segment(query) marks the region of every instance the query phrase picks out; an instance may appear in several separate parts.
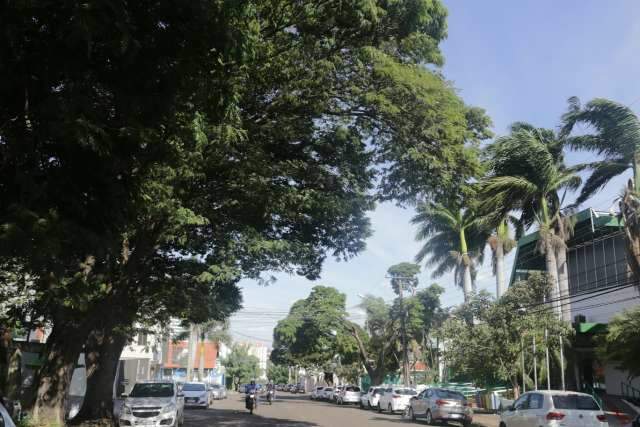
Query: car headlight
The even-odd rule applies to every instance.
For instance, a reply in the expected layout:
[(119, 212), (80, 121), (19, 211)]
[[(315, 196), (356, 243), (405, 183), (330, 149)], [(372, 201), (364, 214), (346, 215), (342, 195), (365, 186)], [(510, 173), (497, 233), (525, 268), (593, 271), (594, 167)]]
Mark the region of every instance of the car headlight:
[(132, 414), (132, 410), (130, 406), (126, 405), (124, 405), (123, 408), (123, 414), (130, 415)]
[(170, 403), (162, 408), (161, 413), (169, 413), (177, 411), (175, 410), (177, 409), (175, 404), (174, 403)]

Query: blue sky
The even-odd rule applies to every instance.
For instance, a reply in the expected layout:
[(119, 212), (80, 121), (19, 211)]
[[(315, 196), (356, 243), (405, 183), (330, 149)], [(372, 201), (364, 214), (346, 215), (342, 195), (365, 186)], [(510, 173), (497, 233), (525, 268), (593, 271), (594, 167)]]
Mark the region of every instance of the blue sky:
[[(495, 134), (504, 134), (509, 124), (515, 121), (527, 121), (537, 126), (552, 128), (558, 126), (561, 114), (565, 111), (567, 98), (576, 95), (584, 102), (596, 97), (609, 98), (630, 106), (640, 112), (640, 1), (634, 0), (537, 0), (533, 1), (477, 0), (445, 0), (449, 13), (449, 37), (442, 45), (446, 60), (443, 72), (467, 103), (485, 108), (493, 120)], [(333, 286), (348, 294), (347, 307), (355, 307), (359, 302), (359, 295), (370, 293), (392, 300), (393, 293), (384, 277), (387, 268), (395, 263), (412, 260), (419, 247), (414, 239), (415, 229), (408, 223), (414, 211), (401, 209), (389, 204), (382, 204), (370, 216), (374, 233), (367, 243), (366, 251), (347, 263), (327, 260), (320, 280), (312, 282), (297, 276), (277, 275), (277, 282), (265, 287), (251, 281), (242, 281), (245, 310), (232, 318), (231, 329), (236, 340), (270, 342), (273, 328), (295, 300), (306, 297), (313, 286), (320, 284)], [(452, 276), (447, 275), (437, 280), (430, 279), (430, 271), (423, 269), (420, 280), (422, 286), (437, 282), (447, 290), (442, 299), (444, 306), (454, 305), (462, 301), (462, 292), (454, 286)], [(608, 211), (627, 177), (622, 176), (584, 205)], [(488, 260), (477, 275), (477, 287), (495, 292), (495, 282)], [(566, 158), (570, 164), (590, 159), (587, 154), (569, 152)], [(510, 273), (513, 252), (506, 263)], [(354, 320), (358, 320), (357, 310), (353, 310)]]

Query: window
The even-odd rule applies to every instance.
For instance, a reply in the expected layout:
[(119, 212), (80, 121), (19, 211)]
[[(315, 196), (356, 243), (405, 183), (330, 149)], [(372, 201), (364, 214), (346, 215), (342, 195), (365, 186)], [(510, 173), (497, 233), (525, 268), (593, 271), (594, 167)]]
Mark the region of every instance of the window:
[(145, 346), (147, 345), (147, 334), (145, 333), (139, 333), (138, 336), (138, 345)]
[(172, 397), (174, 393), (173, 384), (171, 383), (138, 383), (134, 385), (129, 397), (137, 397), (141, 398), (150, 397)]
[(400, 388), (395, 390), (395, 393), (399, 395), (407, 395), (414, 396), (417, 394), (415, 390), (407, 388)]
[(522, 396), (514, 403), (514, 409), (519, 410), (524, 410), (528, 409), (528, 404), (529, 396), (530, 395), (526, 394)]
[(192, 383), (185, 383), (182, 389), (184, 391), (205, 391), (206, 389), (204, 384)]
[(387, 388), (386, 390), (385, 388), (385, 393), (390, 393), (392, 392), (392, 388)]
[(436, 391), (439, 398), (445, 399), (460, 400), (465, 400), (465, 398), (461, 393), (449, 390), (445, 390), (441, 389)]
[(529, 401), (529, 409), (542, 409), (544, 404), (544, 399), (543, 395), (539, 394), (531, 394)]
[(429, 389), (426, 392), (426, 396), (427, 398), (431, 398), (433, 395), (433, 390)]
[(345, 391), (358, 392), (360, 392), (360, 388), (356, 386), (349, 386), (345, 388)]
[(587, 410), (600, 410), (599, 406), (591, 396), (572, 394), (568, 395), (553, 395), (552, 398), (555, 409), (564, 409)]

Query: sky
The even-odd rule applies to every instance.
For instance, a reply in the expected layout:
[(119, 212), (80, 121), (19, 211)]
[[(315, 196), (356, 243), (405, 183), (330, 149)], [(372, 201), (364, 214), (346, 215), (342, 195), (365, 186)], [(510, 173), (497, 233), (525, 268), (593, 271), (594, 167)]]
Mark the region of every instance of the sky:
[[(544, 0), (516, 1), (494, 0), (444, 0), (449, 10), (449, 36), (441, 45), (446, 62), (442, 70), (467, 104), (484, 108), (493, 120), (493, 131), (498, 135), (506, 134), (509, 124), (515, 121), (526, 121), (540, 127), (557, 128), (570, 96), (577, 96), (584, 102), (597, 97), (608, 98), (627, 105), (640, 113), (640, 0)], [(369, 215), (374, 233), (367, 241), (367, 249), (349, 262), (337, 262), (329, 258), (324, 266), (321, 278), (313, 282), (301, 277), (276, 274), (277, 281), (269, 286), (262, 286), (253, 281), (242, 280), (244, 309), (232, 317), (230, 328), (234, 340), (257, 342), (267, 345), (271, 342), (273, 329), (277, 320), (284, 318), (292, 302), (306, 297), (315, 285), (326, 285), (335, 287), (347, 295), (347, 306), (356, 322), (363, 319), (357, 308), (361, 295), (372, 294), (390, 300), (395, 296), (385, 276), (387, 268), (399, 262), (412, 261), (420, 246), (414, 239), (415, 229), (409, 222), (414, 213), (412, 209), (401, 209), (385, 202)], [(447, 290), (442, 297), (443, 307), (462, 303), (462, 291), (454, 285), (451, 273), (436, 280), (431, 278), (431, 270), (423, 268), (419, 278), (421, 287), (437, 282)], [(582, 206), (609, 211), (629, 175), (615, 180)], [(490, 257), (486, 256), (477, 276), (477, 287), (495, 293), (495, 280), (491, 272)], [(592, 159), (591, 154), (567, 152), (566, 159), (570, 165)], [(510, 274), (514, 250), (507, 259), (507, 278)]]

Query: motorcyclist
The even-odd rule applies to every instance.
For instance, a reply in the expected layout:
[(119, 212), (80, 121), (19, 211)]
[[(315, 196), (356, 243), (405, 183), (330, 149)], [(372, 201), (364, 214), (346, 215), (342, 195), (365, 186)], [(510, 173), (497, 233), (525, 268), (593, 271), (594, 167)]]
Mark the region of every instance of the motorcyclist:
[(249, 408), (249, 401), (251, 397), (249, 396), (253, 395), (254, 397), (254, 408), (257, 408), (258, 404), (258, 389), (255, 380), (251, 380), (250, 384), (245, 388), (246, 397), (245, 399), (247, 408)]
[(273, 383), (269, 382), (266, 387), (267, 399), (270, 403), (275, 399), (275, 387)]

